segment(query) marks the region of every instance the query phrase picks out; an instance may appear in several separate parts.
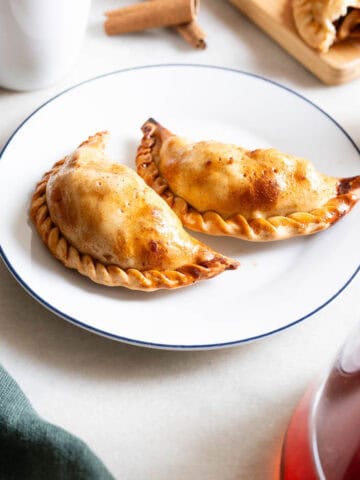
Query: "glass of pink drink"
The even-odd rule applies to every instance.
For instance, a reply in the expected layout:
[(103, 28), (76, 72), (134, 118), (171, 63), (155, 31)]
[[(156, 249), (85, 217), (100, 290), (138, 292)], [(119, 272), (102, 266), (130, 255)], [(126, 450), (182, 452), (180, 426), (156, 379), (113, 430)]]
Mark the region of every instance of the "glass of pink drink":
[(322, 381), (314, 387), (309, 388), (297, 407), (290, 422), (283, 445), (280, 476), (282, 480), (360, 480), (360, 324), (348, 339), (336, 358), (328, 373)]

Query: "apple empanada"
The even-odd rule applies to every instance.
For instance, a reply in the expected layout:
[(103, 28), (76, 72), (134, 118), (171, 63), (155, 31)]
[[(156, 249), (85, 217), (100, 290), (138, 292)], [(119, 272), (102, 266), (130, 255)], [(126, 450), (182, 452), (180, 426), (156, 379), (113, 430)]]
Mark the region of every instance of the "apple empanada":
[(123, 165), (111, 162), (104, 153), (104, 144), (107, 134), (103, 132), (89, 138), (71, 155), (56, 163), (50, 172), (46, 173), (37, 187), (32, 200), (30, 214), (42, 239), (53, 255), (67, 267), (75, 269), (95, 282), (110, 286), (123, 286), (132, 289), (149, 291), (164, 288), (172, 289), (192, 284), (199, 280), (212, 277), (228, 269), (235, 269), (239, 263), (223, 256), (189, 235), (183, 228), (179, 219), (166, 203), (131, 169)]
[(165, 199), (182, 221), (183, 225), (193, 230), (215, 235), (227, 235), (254, 241), (267, 241), (284, 239), (299, 235), (307, 235), (326, 229), (351, 210), (360, 197), (360, 176), (343, 179), (335, 178), (318, 173), (309, 161), (282, 153), (275, 149), (259, 149), (252, 151), (233, 145), (210, 141), (191, 143), (173, 134), (151, 118), (141, 127), (144, 133), (137, 155), (137, 171), (152, 188)]
[(306, 43), (312, 47), (322, 52), (327, 52), (332, 45), (338, 40), (343, 40), (350, 36), (359, 37), (359, 18), (360, 0), (293, 0), (293, 15), (297, 30)]

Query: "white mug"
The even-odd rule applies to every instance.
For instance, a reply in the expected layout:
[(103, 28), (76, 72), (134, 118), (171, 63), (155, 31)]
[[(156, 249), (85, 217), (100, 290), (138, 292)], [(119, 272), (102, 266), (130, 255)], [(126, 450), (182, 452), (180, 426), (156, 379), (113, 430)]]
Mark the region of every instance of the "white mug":
[(61, 79), (70, 69), (75, 62), (80, 49), (86, 26), (90, 4), (90, 0), (0, 0), (0, 86), (17, 90), (30, 90), (42, 88), (52, 84)]

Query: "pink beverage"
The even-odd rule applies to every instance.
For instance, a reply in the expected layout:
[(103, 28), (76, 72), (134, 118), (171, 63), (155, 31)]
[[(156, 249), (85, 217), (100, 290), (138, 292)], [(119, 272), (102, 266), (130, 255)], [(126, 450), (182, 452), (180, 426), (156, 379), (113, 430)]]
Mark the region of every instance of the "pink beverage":
[(281, 472), (281, 480), (360, 480), (360, 332), (355, 336), (350, 338), (338, 357), (329, 374), (317, 390), (313, 388), (307, 391), (296, 409), (289, 425), (282, 451)]

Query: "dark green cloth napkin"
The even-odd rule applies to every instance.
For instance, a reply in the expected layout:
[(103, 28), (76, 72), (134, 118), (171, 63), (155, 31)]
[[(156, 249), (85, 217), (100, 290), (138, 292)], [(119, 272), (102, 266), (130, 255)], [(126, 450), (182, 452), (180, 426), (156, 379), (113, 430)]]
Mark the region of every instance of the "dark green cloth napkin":
[(82, 441), (60, 428), (45, 421), (39, 417), (18, 385), (6, 371), (0, 366), (0, 480), (56, 480), (60, 479), (73, 480), (109, 480), (114, 478), (100, 461)]

